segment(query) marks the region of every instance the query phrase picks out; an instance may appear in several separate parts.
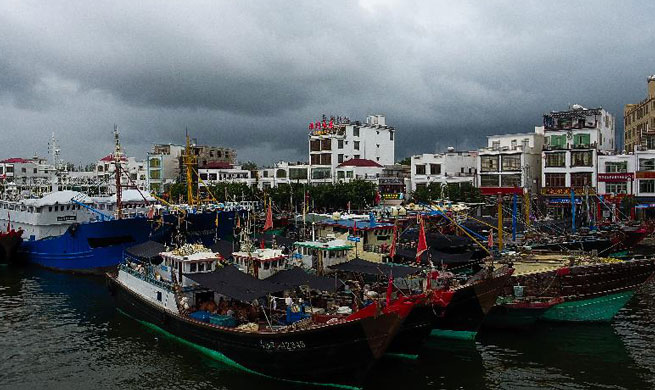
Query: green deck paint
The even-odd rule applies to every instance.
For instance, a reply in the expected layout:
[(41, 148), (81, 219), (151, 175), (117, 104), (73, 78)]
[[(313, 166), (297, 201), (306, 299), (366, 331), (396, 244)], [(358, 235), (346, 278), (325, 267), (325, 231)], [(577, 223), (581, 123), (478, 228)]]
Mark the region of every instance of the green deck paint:
[(453, 339), (462, 340), (474, 340), (478, 332), (468, 331), (460, 331), (450, 330), (436, 329), (432, 329), (430, 336), (433, 337), (437, 337)]

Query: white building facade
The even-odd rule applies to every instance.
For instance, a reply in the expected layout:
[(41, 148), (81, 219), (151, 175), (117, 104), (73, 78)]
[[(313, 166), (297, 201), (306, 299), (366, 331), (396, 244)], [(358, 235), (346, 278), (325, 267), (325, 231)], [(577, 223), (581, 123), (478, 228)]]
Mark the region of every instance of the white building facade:
[(384, 115), (369, 115), (364, 124), (358, 121), (352, 122), (347, 118), (327, 118), (310, 124), (309, 147), (310, 183), (331, 183), (336, 182), (336, 170), (339, 164), (352, 159), (364, 159), (373, 161), (381, 165), (390, 165), (394, 163), (395, 153), (395, 129), (386, 124), (386, 119)]
[(449, 184), (452, 183), (467, 183), (475, 184), (476, 170), (477, 151), (455, 151), (454, 148), (450, 148), (446, 153), (436, 154), (427, 154), (415, 155), (411, 157), (411, 192), (415, 191), (419, 187), (426, 186), (433, 182)]
[(544, 138), (542, 127), (536, 127), (534, 133), (522, 133), (487, 136), (487, 147), (479, 150), (476, 162), (477, 172), (477, 183), (483, 195), (510, 194), (520, 194), (525, 189), (532, 191), (537, 191), (541, 181), (541, 156)]

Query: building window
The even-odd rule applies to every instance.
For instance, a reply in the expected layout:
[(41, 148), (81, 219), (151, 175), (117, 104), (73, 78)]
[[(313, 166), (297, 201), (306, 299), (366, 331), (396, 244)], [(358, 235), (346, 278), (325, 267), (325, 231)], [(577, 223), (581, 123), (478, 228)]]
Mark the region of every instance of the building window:
[(655, 180), (640, 180), (639, 183), (639, 189), (640, 193), (654, 193), (655, 191)]
[(360, 159), (360, 155), (358, 154), (356, 154), (352, 157), (355, 159)]
[(574, 187), (582, 187), (591, 186), (592, 184), (592, 173), (588, 172), (584, 172), (586, 173), (572, 173), (571, 176), (571, 186)]
[(344, 179), (345, 177), (345, 172), (343, 171), (337, 171), (337, 178), (340, 179)]
[(157, 291), (157, 300), (161, 302), (162, 300), (162, 293), (159, 291)]
[(347, 171), (346, 173), (346, 177), (349, 178), (353, 178), (353, 171)]
[(571, 153), (571, 167), (582, 166), (593, 166), (593, 151), (575, 151)]
[(492, 141), (492, 149), (495, 150), (499, 150), (500, 148), (500, 142), (499, 140), (496, 140)]
[(515, 139), (511, 140), (511, 148), (512, 150), (516, 150), (517, 148), (517, 141), (518, 140)]
[(264, 169), (263, 176), (264, 178), (268, 178), (269, 176), (269, 172), (265, 170)]
[(502, 156), (502, 170), (505, 171), (520, 171), (521, 167), (521, 156), (519, 155), (506, 155)]
[(360, 133), (360, 128), (358, 127), (354, 127), (353, 130), (353, 136), (358, 137), (359, 137)]
[(590, 134), (575, 134), (574, 137), (574, 147), (590, 147)]
[(499, 185), (499, 175), (481, 175), (480, 178), (480, 183), (481, 187), (498, 187)]
[(343, 163), (344, 159), (344, 155), (342, 154), (338, 154), (338, 163)]
[(548, 187), (565, 187), (566, 185), (566, 174), (562, 173), (546, 173), (545, 176), (545, 186)]
[(430, 164), (430, 174), (433, 175), (437, 175), (441, 174), (441, 164)]
[(553, 148), (565, 148), (566, 146), (566, 135), (551, 135), (549, 138), (549, 145)]
[(354, 141), (354, 150), (360, 150), (360, 141)]
[(285, 170), (283, 169), (278, 169), (276, 173), (276, 177), (279, 178), (286, 178), (287, 175)]
[(329, 139), (325, 139), (321, 140), (321, 150), (331, 150), (331, 139), (327, 138)]
[(639, 162), (639, 170), (642, 171), (651, 171), (655, 170), (655, 159), (641, 159), (640, 157)]
[(314, 165), (320, 165), (320, 155), (318, 154), (314, 154), (310, 156), (311, 160), (311, 164)]
[(619, 194), (626, 194), (627, 192), (627, 183), (625, 182), (613, 183), (608, 183), (610, 182), (606, 183), (606, 193)]
[(390, 131), (390, 141), (393, 141), (394, 139), (394, 132), (392, 131)]
[(497, 172), (499, 167), (499, 165), (498, 160), (499, 156), (481, 156), (481, 172)]
[(605, 171), (608, 173), (623, 173), (627, 172), (627, 164), (626, 160), (621, 162), (606, 162), (605, 165)]
[(521, 187), (522, 182), (520, 174), (513, 174), (511, 175), (501, 175), (501, 186), (504, 187)]
[(315, 168), (313, 169), (312, 170), (312, 179), (327, 179), (331, 178), (331, 172), (330, 168)]
[(331, 165), (331, 154), (327, 153), (323, 153), (325, 154), (321, 154), (321, 165)]
[(344, 140), (340, 139), (338, 141), (338, 149), (343, 149), (344, 147)]
[(310, 151), (320, 151), (320, 139), (310, 140)]
[(423, 164), (419, 165), (416, 165), (416, 170), (415, 174), (418, 175), (425, 175), (426, 171), (426, 166)]

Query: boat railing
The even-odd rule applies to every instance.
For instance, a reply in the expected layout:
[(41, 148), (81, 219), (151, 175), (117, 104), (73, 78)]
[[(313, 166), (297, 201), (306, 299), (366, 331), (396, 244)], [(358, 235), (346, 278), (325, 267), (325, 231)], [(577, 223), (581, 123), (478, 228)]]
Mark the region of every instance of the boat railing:
[(150, 276), (145, 273), (132, 268), (125, 264), (121, 264), (120, 269), (129, 274), (147, 282), (155, 285), (169, 291), (173, 291), (172, 287), (169, 283), (162, 281)]

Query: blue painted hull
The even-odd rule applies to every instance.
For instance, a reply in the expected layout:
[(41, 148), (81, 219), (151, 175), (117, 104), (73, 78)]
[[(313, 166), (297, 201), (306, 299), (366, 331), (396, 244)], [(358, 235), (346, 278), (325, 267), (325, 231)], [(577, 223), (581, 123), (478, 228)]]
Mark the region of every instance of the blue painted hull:
[(144, 218), (126, 219), (88, 223), (71, 226), (63, 235), (37, 240), (23, 242), (20, 251), (27, 261), (48, 268), (62, 271), (91, 273), (100, 272), (116, 266), (120, 261), (125, 248), (150, 240), (164, 240), (170, 229), (166, 227), (157, 229), (154, 228), (152, 222)]

